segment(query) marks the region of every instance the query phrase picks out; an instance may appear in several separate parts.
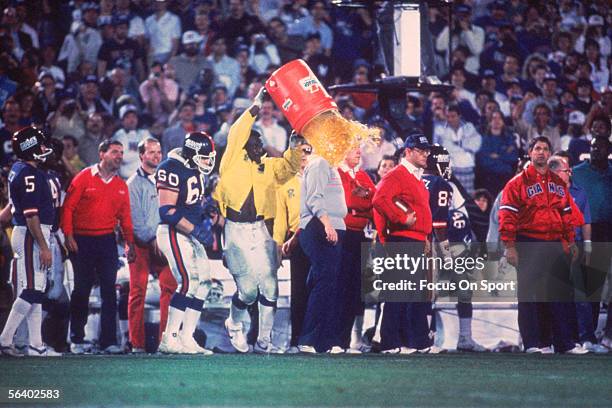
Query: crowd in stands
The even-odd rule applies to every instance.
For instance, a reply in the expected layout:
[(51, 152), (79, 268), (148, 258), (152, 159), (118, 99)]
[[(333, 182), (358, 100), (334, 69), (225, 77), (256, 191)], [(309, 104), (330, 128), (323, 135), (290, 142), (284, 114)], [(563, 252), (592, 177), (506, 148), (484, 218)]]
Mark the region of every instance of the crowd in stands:
[[(213, 137), (219, 166), (226, 144), (230, 126), (248, 106), (271, 73), (292, 59), (303, 58), (324, 85), (347, 83), (363, 84), (376, 80), (384, 69), (377, 58), (375, 17), (368, 8), (340, 8), (322, 0), (71, 0), (4, 0), (0, 25), (0, 163), (3, 178), (1, 204), (6, 204), (6, 175), (15, 159), (11, 146), (11, 135), (24, 126), (35, 125), (63, 144), (63, 161), (68, 174), (63, 188), (83, 169), (99, 162), (98, 145), (108, 139), (120, 141), (125, 149), (118, 175), (127, 180), (140, 167), (138, 144), (150, 136), (160, 141), (163, 160), (173, 148), (181, 147), (186, 133), (203, 130)], [(572, 168), (589, 158), (591, 140), (598, 137), (610, 138), (610, 120), (612, 116), (611, 53), (612, 8), (608, 1), (464, 0), (445, 6), (428, 7), (429, 29), (432, 35), (436, 76), (455, 87), (449, 95), (407, 93), (406, 117), (415, 128), (425, 129), (427, 137), (446, 148), (452, 159), (452, 171), (469, 194), (487, 198), (490, 204), (516, 172), (517, 160), (525, 155), (530, 141), (544, 135), (552, 142), (553, 152), (566, 151)], [(356, 92), (333, 94), (344, 117), (383, 129), (381, 144), (363, 146), (360, 165), (376, 183), (397, 158), (405, 136), (395, 131), (383, 117), (376, 95)], [(280, 157), (289, 145), (290, 125), (272, 101), (265, 101), (255, 125), (263, 135), (264, 149), (269, 157)], [(8, 281), (9, 257), (3, 257), (1, 285)], [(210, 189), (218, 179), (216, 170), (209, 179)]]

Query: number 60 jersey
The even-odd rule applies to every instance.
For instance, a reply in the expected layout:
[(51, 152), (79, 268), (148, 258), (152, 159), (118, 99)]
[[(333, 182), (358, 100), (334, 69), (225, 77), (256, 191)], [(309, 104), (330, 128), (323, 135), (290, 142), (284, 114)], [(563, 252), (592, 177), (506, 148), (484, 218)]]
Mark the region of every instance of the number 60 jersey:
[(26, 221), (26, 217), (30, 215), (38, 215), (41, 224), (48, 225), (54, 225), (56, 217), (56, 211), (51, 188), (47, 175), (42, 169), (33, 166), (23, 161), (17, 161), (12, 167), (8, 177), (9, 183), (9, 196), (14, 209), (13, 219), (16, 226), (27, 226)]
[(175, 205), (178, 211), (182, 212), (182, 216), (195, 225), (202, 222), (204, 215), (202, 203), (204, 196), (205, 181), (204, 177), (198, 169), (192, 169), (187, 166), (187, 161), (180, 155), (180, 148), (169, 151), (168, 158), (161, 163), (158, 168), (155, 176), (156, 180), (156, 185), (158, 190), (168, 190), (178, 193), (177, 201)]

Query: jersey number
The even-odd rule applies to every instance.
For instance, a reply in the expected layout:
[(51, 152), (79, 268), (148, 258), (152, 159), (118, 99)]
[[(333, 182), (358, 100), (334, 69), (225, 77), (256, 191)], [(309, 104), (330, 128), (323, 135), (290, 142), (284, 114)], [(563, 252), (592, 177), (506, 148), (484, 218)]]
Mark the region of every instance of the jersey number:
[(465, 228), (466, 224), (465, 220), (461, 218), (464, 216), (459, 212), (455, 212), (453, 215), (453, 226), (454, 228), (459, 230)]
[(35, 184), (34, 179), (35, 181), (35, 176), (26, 176), (24, 179), (26, 187), (25, 191), (29, 193), (35, 191)]
[(167, 182), (170, 186), (174, 187), (178, 187), (179, 185), (179, 176), (173, 173), (167, 173), (165, 169), (160, 169), (158, 172), (157, 176), (159, 181), (163, 182)]
[(185, 205), (191, 205), (197, 203), (201, 198), (201, 194), (199, 186), (202, 184), (200, 179), (195, 176), (191, 176), (187, 181), (187, 185), (188, 189)]
[(440, 191), (438, 195), (438, 206), (441, 207), (448, 207), (449, 203), (449, 192), (447, 191)]
[(55, 183), (51, 181), (49, 181), (50, 189), (55, 209), (60, 207), (60, 196), (59, 192)]

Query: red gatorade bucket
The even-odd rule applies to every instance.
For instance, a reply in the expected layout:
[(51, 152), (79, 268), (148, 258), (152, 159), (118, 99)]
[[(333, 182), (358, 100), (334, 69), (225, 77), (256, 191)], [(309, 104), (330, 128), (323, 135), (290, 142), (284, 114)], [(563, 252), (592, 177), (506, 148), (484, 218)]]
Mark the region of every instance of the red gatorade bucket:
[(321, 113), (331, 110), (338, 110), (337, 105), (305, 62), (298, 58), (286, 64), (275, 71), (265, 83), (266, 89), (275, 103), (281, 110), (293, 128), (300, 133), (308, 122)]

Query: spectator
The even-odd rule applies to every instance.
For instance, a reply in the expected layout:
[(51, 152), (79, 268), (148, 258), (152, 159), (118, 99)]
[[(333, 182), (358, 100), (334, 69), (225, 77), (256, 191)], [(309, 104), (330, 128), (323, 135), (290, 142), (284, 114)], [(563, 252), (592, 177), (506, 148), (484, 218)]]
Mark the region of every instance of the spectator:
[(593, 92), (593, 83), (588, 79), (583, 78), (579, 78), (576, 83), (576, 94), (575, 107), (585, 115), (589, 113), (592, 107), (595, 102), (592, 96)]
[[(359, 164), (361, 156), (360, 147), (349, 150), (343, 162), (338, 169), (344, 192), (346, 206), (348, 212), (344, 220), (346, 227), (345, 237), (342, 246), (342, 257), (338, 279), (338, 293), (335, 297), (340, 308), (339, 339), (341, 348), (362, 351), (364, 346), (361, 337), (363, 326), (364, 305), (361, 299), (361, 253), (363, 244), (370, 241), (365, 238), (364, 229), (372, 219), (372, 200), (376, 191), (376, 187), (364, 170), (360, 169)], [(356, 333), (355, 342), (351, 342), (351, 335), (354, 327)]]
[(306, 62), (317, 77), (324, 85), (331, 85), (333, 77), (331, 68), (332, 66), (332, 62), (331, 58), (322, 52), (320, 34), (316, 32), (308, 35), (305, 40), (305, 47), (304, 47), (302, 59)]
[(227, 44), (231, 47), (236, 47), (238, 38), (241, 38), (242, 42), (246, 42), (256, 33), (264, 32), (265, 28), (261, 21), (257, 16), (248, 14), (245, 9), (245, 0), (229, 0), (229, 6), (228, 8), (229, 14), (223, 21), (219, 36), (225, 38)]
[(33, 39), (29, 34), (22, 31), (21, 28), (21, 24), (18, 19), (16, 11), (14, 7), (8, 7), (3, 10), (2, 23), (8, 30), (13, 39), (13, 53), (17, 59), (21, 60), (25, 52), (30, 50), (34, 47), (33, 43)]
[(61, 226), (66, 238), (66, 246), (70, 253), (74, 268), (74, 287), (71, 297), (71, 353), (80, 354), (91, 350), (84, 340), (84, 327), (87, 321), (89, 297), (94, 282), (98, 279), (102, 298), (100, 347), (104, 352), (114, 354), (123, 352), (116, 344), (116, 327), (117, 301), (115, 288), (118, 264), (117, 244), (114, 230), (119, 220), (124, 238), (127, 243), (127, 257), (129, 262), (134, 262), (133, 236), (128, 189), (124, 181), (115, 174), (121, 166), (123, 147), (118, 141), (105, 141), (99, 145), (100, 163), (84, 169), (74, 178), (69, 187), (64, 201)]
[(145, 76), (144, 63), (144, 57), (141, 45), (135, 40), (128, 37), (129, 23), (129, 17), (125, 16), (117, 16), (113, 19), (114, 31), (114, 37), (104, 42), (101, 47), (98, 55), (97, 68), (98, 77), (104, 77), (106, 73), (116, 67), (121, 67), (127, 70), (129, 76), (134, 76), (139, 82), (143, 80)]
[[(575, 138), (580, 139), (583, 135), (583, 128), (585, 124), (585, 115), (579, 111), (575, 110), (570, 112), (568, 116), (568, 122), (567, 133), (561, 137), (561, 141), (560, 146), (562, 151), (568, 151), (571, 141)], [(571, 165), (575, 165), (578, 161), (574, 163), (570, 152), (570, 159)]]
[(14, 154), (11, 141), (13, 133), (20, 129), (22, 127), (19, 122), (21, 115), (21, 108), (17, 100), (13, 98), (10, 98), (4, 103), (2, 111), (2, 119), (3, 125), (0, 129), (0, 141), (1, 145), (0, 156), (0, 165), (3, 167), (8, 167), (15, 161), (16, 157)]
[(187, 100), (179, 106), (178, 115), (179, 121), (176, 125), (165, 130), (161, 140), (163, 157), (167, 157), (168, 152), (183, 145), (185, 134), (196, 131), (196, 125), (193, 120), (195, 112), (195, 106), (194, 102), (190, 100)]
[(495, 72), (489, 69), (485, 69), (483, 73), (481, 81), (481, 88), (493, 95), (494, 100), (499, 104), (500, 109), (504, 116), (509, 117), (511, 113), (510, 109), (510, 105), (507, 96), (497, 90), (498, 88), (497, 86)]
[(125, 180), (135, 173), (139, 165), (139, 155), (138, 146), (141, 141), (151, 137), (149, 131), (138, 127), (139, 121), (137, 108), (133, 105), (125, 105), (120, 108), (119, 118), (120, 117), (122, 128), (116, 131), (111, 140), (120, 142), (125, 147), (121, 165), (118, 171), (118, 175)]
[(471, 54), (466, 60), (465, 69), (473, 74), (477, 74), (479, 69), (479, 57), (484, 48), (485, 32), (481, 27), (471, 24), (471, 6), (464, 4), (459, 4), (455, 6), (455, 19), (452, 20), (454, 24), (451, 31), (451, 50), (448, 49), (449, 41), (449, 26), (445, 27), (439, 35), (436, 41), (436, 50), (447, 55), (459, 45), (467, 46)]
[(373, 180), (376, 184), (390, 171), (397, 165), (396, 157), (392, 155), (384, 155), (380, 161), (376, 173), (377, 177)]
[(38, 85), (37, 102), (42, 110), (43, 120), (44, 120), (53, 112), (57, 110), (59, 102), (59, 97), (56, 86), (56, 81), (53, 75), (48, 71), (41, 71), (38, 80)]
[(57, 110), (53, 114), (49, 121), (49, 127), (53, 130), (52, 137), (60, 139), (66, 134), (72, 134), (77, 140), (81, 139), (85, 131), (85, 126), (79, 105), (73, 98), (65, 98), (61, 100)]
[(13, 96), (17, 89), (17, 83), (15, 82), (7, 76), (9, 66), (10, 68), (11, 60), (7, 55), (0, 55), (0, 106), (4, 107), (5, 103), (9, 97)]
[(213, 42), (217, 35), (217, 34), (210, 26), (210, 19), (207, 13), (199, 12), (195, 14), (195, 31), (200, 35), (201, 39), (199, 46), (199, 53), (204, 56), (208, 57), (212, 51), (212, 46)]
[(78, 21), (74, 22), (72, 31), (66, 35), (58, 56), (59, 61), (65, 60), (67, 65), (66, 73), (71, 73), (75, 72), (80, 64), (84, 62), (96, 65), (98, 54), (103, 42), (102, 36), (97, 28), (98, 9), (98, 5), (94, 3), (89, 2), (82, 5), (82, 21)]
[(104, 137), (102, 132), (103, 128), (103, 120), (100, 114), (95, 112), (88, 115), (85, 126), (86, 127), (85, 132), (78, 145), (78, 155), (86, 166), (90, 166), (98, 162), (99, 158), (98, 148)]
[(312, 33), (318, 33), (321, 43), (322, 51), (325, 56), (330, 57), (333, 44), (333, 33), (332, 31), (326, 22), (329, 18), (324, 1), (313, 1), (309, 8), (310, 15), (305, 16), (289, 26), (288, 33), (291, 35), (300, 35), (305, 38), (309, 37)]
[(586, 52), (586, 44), (588, 40), (592, 40), (598, 43), (600, 50), (604, 58), (610, 56), (612, 49), (612, 44), (610, 38), (604, 32), (605, 20), (601, 15), (593, 14), (588, 18), (588, 25), (584, 27), (584, 31), (577, 39), (575, 45), (575, 50), (580, 53)]
[(269, 67), (280, 65), (281, 61), (279, 55), (278, 50), (274, 43), (271, 43), (264, 33), (256, 33), (251, 36), (251, 42), (249, 50), (249, 64), (257, 74), (262, 74), (266, 73)]
[(149, 77), (144, 82), (140, 84), (139, 91), (140, 96), (145, 106), (145, 111), (153, 117), (162, 122), (167, 122), (170, 115), (174, 110), (177, 101), (179, 97), (179, 87), (176, 81), (166, 75), (166, 71), (161, 63), (156, 62), (152, 65)]
[(281, 63), (284, 64), (301, 56), (304, 45), (304, 38), (300, 35), (289, 35), (287, 32), (287, 26), (278, 16), (270, 20), (268, 24), (272, 41), (277, 47)]
[(63, 151), (62, 160), (71, 177), (76, 176), (85, 166), (85, 165), (78, 155), (78, 141), (74, 136), (70, 135), (64, 135), (62, 138), (63, 147)]
[(549, 125), (552, 113), (550, 107), (545, 103), (537, 104), (534, 108), (534, 124), (528, 124), (524, 119), (519, 119), (524, 103), (529, 102), (530, 98), (524, 98), (523, 103), (519, 103), (513, 114), (515, 125), (515, 129), (518, 133), (521, 139), (521, 148), (525, 151), (528, 144), (538, 136), (544, 136), (549, 140), (552, 146), (552, 151), (556, 151), (560, 150), (561, 141), (558, 128)]
[(145, 42), (145, 28), (143, 19), (139, 16), (131, 12), (130, 7), (130, 0), (115, 0), (115, 14), (117, 18), (128, 17), (129, 24), (128, 33), (128, 37), (137, 41), (140, 46), (144, 48)]
[(168, 0), (155, 0), (155, 13), (149, 16), (145, 21), (145, 34), (148, 45), (148, 50), (149, 64), (155, 61), (166, 63), (177, 54), (181, 35), (181, 26), (180, 19), (174, 14), (167, 10), (168, 4)]
[(140, 167), (127, 181), (130, 198), (131, 215), (134, 227), (134, 250), (136, 257), (135, 262), (129, 264), (130, 274), (130, 285), (128, 307), (128, 314), (130, 341), (132, 348), (132, 353), (145, 353), (145, 322), (144, 318), (146, 289), (150, 272), (158, 277), (161, 292), (160, 299), (160, 311), (159, 340), (165, 330), (170, 300), (178, 285), (172, 274), (165, 258), (157, 245), (156, 230), (160, 221), (158, 200), (153, 198), (157, 197), (156, 185), (152, 180), (152, 176), (161, 160), (161, 144), (155, 139), (149, 137), (138, 143), (138, 151), (140, 158)]
[(514, 136), (505, 125), (501, 112), (497, 111), (492, 114), (491, 120), (482, 139), (482, 145), (476, 155), (476, 160), (478, 184), (486, 189), (495, 197), (515, 173), (514, 168), (518, 158), (518, 150)]
[(264, 150), (267, 152), (269, 157), (281, 157), (287, 146), (287, 131), (279, 125), (275, 117), (275, 110), (273, 102), (271, 100), (263, 101), (259, 120), (253, 125), (261, 130)]
[(227, 55), (226, 41), (222, 36), (214, 40), (212, 50), (212, 54), (206, 59), (213, 67), (213, 68), (217, 82), (227, 87), (230, 97), (233, 97), (236, 90), (240, 83), (240, 67), (237, 61)]
[(50, 73), (53, 77), (55, 82), (63, 86), (65, 82), (65, 74), (63, 69), (56, 65), (57, 51), (56, 46), (48, 44), (42, 48), (41, 53), (41, 64), (39, 70), (39, 82), (40, 80), (40, 75), (43, 75), (44, 71)]
[(78, 104), (81, 112), (85, 114), (89, 114), (93, 112), (101, 113), (107, 111), (104, 107), (101, 100), (99, 91), (98, 78), (94, 75), (89, 75), (82, 79), (79, 93)]
[(188, 91), (192, 85), (194, 85), (199, 76), (200, 72), (205, 69), (212, 69), (211, 65), (204, 56), (199, 53), (199, 48), (202, 38), (196, 31), (187, 31), (182, 35), (183, 53), (170, 59), (169, 64), (173, 66), (175, 70), (176, 79), (179, 85), (184, 91)]
[(482, 142), (482, 137), (471, 123), (462, 121), (458, 105), (450, 105), (446, 111), (447, 122), (443, 125), (435, 128), (433, 137), (434, 143), (438, 143), (447, 149), (453, 159), (452, 164), (452, 169), (453, 173), (470, 195), (474, 193), (474, 179), (475, 157), (481, 146)]

